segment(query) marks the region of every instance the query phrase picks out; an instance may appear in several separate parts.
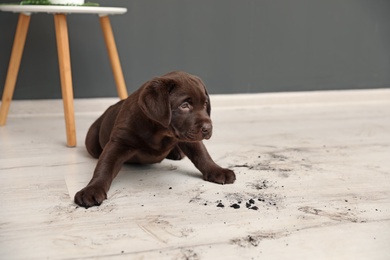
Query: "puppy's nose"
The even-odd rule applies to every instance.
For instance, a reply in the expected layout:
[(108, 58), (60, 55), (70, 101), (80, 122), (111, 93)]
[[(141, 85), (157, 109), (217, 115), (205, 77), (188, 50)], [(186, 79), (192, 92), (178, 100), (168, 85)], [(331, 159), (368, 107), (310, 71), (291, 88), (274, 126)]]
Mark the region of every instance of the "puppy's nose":
[(204, 123), (202, 126), (201, 130), (204, 138), (210, 138), (212, 133), (212, 124), (210, 123)]

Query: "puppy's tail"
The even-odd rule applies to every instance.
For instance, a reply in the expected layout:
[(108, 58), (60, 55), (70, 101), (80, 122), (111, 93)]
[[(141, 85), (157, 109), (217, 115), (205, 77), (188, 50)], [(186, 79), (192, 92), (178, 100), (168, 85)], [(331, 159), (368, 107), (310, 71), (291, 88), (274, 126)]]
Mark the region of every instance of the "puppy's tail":
[(95, 158), (99, 158), (99, 157), (102, 152), (102, 147), (101, 149), (99, 138), (100, 126), (103, 119), (100, 117), (92, 124), (87, 133), (85, 142), (86, 148), (89, 154)]

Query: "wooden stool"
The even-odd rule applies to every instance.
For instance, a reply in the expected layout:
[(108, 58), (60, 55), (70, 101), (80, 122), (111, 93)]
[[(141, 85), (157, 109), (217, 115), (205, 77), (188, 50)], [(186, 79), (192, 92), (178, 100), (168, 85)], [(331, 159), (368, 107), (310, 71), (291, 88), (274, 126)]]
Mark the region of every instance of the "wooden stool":
[(91, 14), (98, 14), (112, 68), (117, 89), (120, 98), (125, 99), (128, 95), (118, 54), (110, 22), (108, 15), (117, 14), (122, 14), (127, 12), (127, 8), (105, 7), (62, 6), (32, 5), (4, 5), (0, 7), (0, 11), (6, 11), (20, 13), (15, 35), (14, 41), (4, 88), (0, 110), (0, 126), (5, 126), (9, 109), (12, 100), (25, 42), (32, 12), (33, 13), (41, 12), (54, 14), (54, 18), (57, 46), (60, 76), (66, 129), (67, 142), (67, 146), (71, 147), (75, 147), (77, 143), (76, 138), (76, 130), (74, 114), (72, 78), (69, 45), (67, 21), (66, 20), (66, 14), (74, 13)]

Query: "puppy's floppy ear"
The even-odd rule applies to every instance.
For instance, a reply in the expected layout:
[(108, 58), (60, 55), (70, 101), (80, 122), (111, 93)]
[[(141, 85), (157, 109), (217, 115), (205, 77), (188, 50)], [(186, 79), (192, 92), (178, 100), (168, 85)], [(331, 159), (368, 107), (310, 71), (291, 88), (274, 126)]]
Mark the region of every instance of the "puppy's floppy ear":
[(169, 126), (171, 119), (171, 110), (169, 96), (172, 86), (171, 82), (167, 81), (163, 79), (156, 78), (148, 82), (143, 86), (139, 96), (138, 103), (139, 106), (145, 115), (152, 120), (160, 124), (165, 127)]
[(206, 95), (208, 100), (207, 105), (207, 106), (206, 110), (209, 116), (210, 116), (211, 112), (211, 107), (209, 95), (207, 91), (206, 87), (204, 83), (200, 78), (195, 76), (196, 79), (203, 85), (205, 92)]
[(206, 110), (209, 116), (211, 115), (211, 104), (210, 101), (211, 103), (209, 96), (209, 95), (205, 87), (205, 91), (208, 98), (207, 106)]

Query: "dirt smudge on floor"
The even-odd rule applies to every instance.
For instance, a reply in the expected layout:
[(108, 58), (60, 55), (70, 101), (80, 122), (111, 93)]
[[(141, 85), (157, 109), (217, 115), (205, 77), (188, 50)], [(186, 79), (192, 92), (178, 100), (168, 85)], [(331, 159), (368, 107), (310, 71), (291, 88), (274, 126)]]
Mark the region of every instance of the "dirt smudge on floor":
[(277, 239), (288, 236), (291, 233), (287, 232), (282, 232), (278, 233), (272, 232), (256, 232), (243, 237), (231, 239), (231, 243), (240, 247), (247, 248), (254, 247), (258, 247), (263, 240), (276, 239)]

